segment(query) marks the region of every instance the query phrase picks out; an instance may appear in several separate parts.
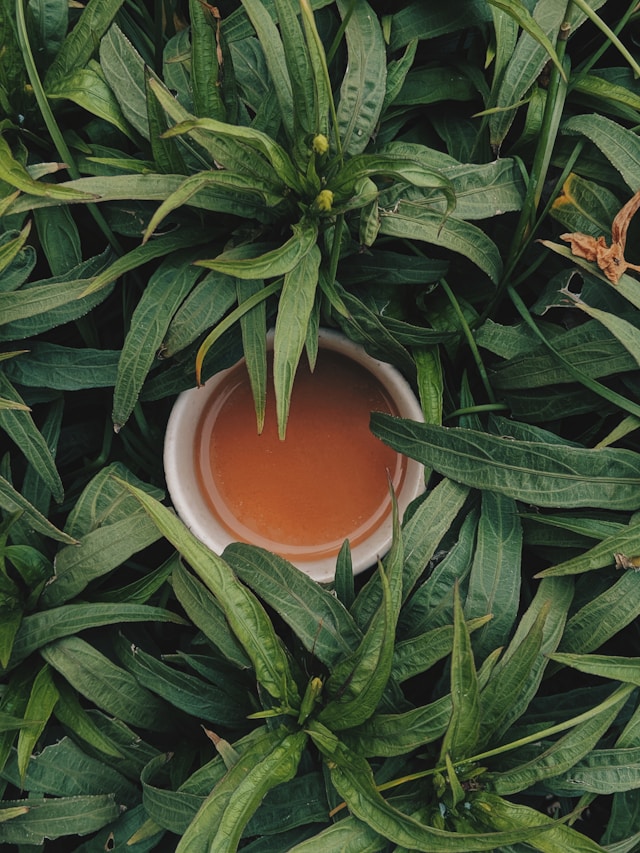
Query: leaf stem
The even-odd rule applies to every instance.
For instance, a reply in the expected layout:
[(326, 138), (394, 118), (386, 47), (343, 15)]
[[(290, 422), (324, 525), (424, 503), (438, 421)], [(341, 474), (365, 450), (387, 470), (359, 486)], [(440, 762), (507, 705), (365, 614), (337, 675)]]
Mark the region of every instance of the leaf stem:
[(609, 40), (612, 44), (626, 60), (632, 69), (636, 77), (640, 77), (640, 66), (632, 55), (621, 41), (613, 30), (602, 20), (585, 0), (571, 0), (595, 25)]
[[(547, 739), (554, 735), (575, 727), (591, 719), (595, 716), (609, 709), (623, 698), (628, 696), (636, 689), (634, 684), (626, 684), (617, 689), (600, 704), (577, 716), (542, 730), (478, 754), (453, 762), (454, 768), (477, 763), (486, 759), (521, 747), (536, 742)], [(408, 782), (415, 781), (447, 771), (446, 764), (404, 776), (376, 786), (378, 791), (388, 790)]]
[[(18, 41), (22, 52), (26, 70), (41, 114), (59, 157), (65, 164), (70, 175), (74, 180), (80, 178), (80, 174), (62, 133), (52, 112), (38, 73), (29, 41), (24, 11), (23, 0), (16, 0), (16, 20)], [(123, 255), (123, 249), (102, 214), (94, 204), (88, 204), (87, 207), (98, 226), (111, 246), (119, 255)]]
[(507, 290), (516, 309), (524, 321), (570, 374), (579, 382), (591, 391), (632, 415), (640, 416), (640, 406), (604, 385), (591, 378), (578, 369), (559, 352), (540, 330), (533, 319), (525, 304), (513, 287), (509, 286)]
[(491, 404), (496, 404), (496, 400), (474, 337), (470, 327), (456, 297), (445, 279), (440, 279), (439, 283), (447, 296), (459, 321), (461, 329), (466, 339), (488, 398)]
[(356, 5), (356, 0), (351, 0), (350, 5), (342, 20), (339, 28), (326, 55), (327, 64), (330, 64), (334, 57), (344, 36), (345, 31)]
[[(503, 288), (522, 254), (523, 250), (534, 231), (534, 219), (541, 197), (558, 131), (567, 91), (567, 84), (554, 65), (551, 70), (549, 86), (547, 92), (539, 141), (532, 166), (524, 202), (506, 263), (501, 286)], [(565, 56), (567, 31), (561, 28), (557, 49), (558, 54), (568, 72), (569, 62)]]
[(507, 411), (510, 409), (505, 403), (497, 403), (480, 404), (457, 409), (449, 414), (444, 419), (447, 421), (459, 417), (471, 414), (496, 411)]
[(201, 383), (201, 376), (202, 364), (207, 353), (216, 341), (237, 321), (251, 309), (281, 289), (283, 284), (283, 278), (280, 278), (270, 284), (246, 299), (225, 317), (207, 336), (201, 345), (196, 356), (196, 379), (199, 386)]
[(335, 281), (340, 254), (344, 221), (344, 214), (340, 213), (336, 218), (329, 262), (329, 267), (328, 280), (332, 285)]

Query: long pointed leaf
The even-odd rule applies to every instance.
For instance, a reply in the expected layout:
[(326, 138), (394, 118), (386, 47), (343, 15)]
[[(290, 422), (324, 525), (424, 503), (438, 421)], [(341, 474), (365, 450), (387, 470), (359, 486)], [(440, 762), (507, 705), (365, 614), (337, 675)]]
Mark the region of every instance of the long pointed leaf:
[(596, 450), (503, 438), (464, 428), (448, 428), (402, 420), (374, 412), (371, 421), (373, 433), (397, 450), (448, 476), (477, 488), (494, 489), (518, 500), (542, 506), (570, 507), (587, 506), (622, 509), (640, 508), (640, 464), (635, 453), (624, 450), (600, 449)]
[(292, 778), (295, 774), (307, 737), (304, 732), (288, 733), (284, 728), (274, 731), (268, 731), (242, 754), (242, 758), (214, 788), (211, 794), (203, 804), (177, 846), (176, 853), (208, 853), (213, 850), (220, 853), (233, 853), (236, 849), (244, 827), (268, 791), (276, 785)]
[(283, 288), (280, 297), (274, 337), (274, 353), (273, 370), (279, 438), (284, 439), (296, 369), (307, 338), (308, 326), (314, 305), (321, 257), (320, 248), (314, 243), (285, 277)]
[(227, 564), (198, 540), (176, 517), (171, 511), (141, 490), (123, 483), (139, 501), (162, 533), (185, 558), (207, 586), (216, 596), (225, 613), (231, 627), (253, 663), (258, 681), (273, 697), (281, 700), (286, 707), (299, 700), (298, 692), (290, 671), (288, 661), (271, 622), (261, 605), (249, 590), (240, 583)]
[(22, 409), (24, 403), (4, 374), (0, 371), (0, 395), (4, 398), (21, 405), (18, 409), (0, 408), (0, 426), (14, 441), (50, 490), (55, 499), (59, 502), (64, 498), (63, 486), (50, 450), (44, 438), (37, 428), (29, 412)]
[(347, 68), (341, 84), (339, 104), (337, 110), (338, 126), (344, 154), (350, 156), (362, 153), (375, 133), (386, 93), (386, 55), (383, 35), (379, 20), (367, 2), (349, 4), (343, 0), (339, 0), (338, 7), (343, 18), (350, 14), (345, 32), (348, 55)]
[(448, 754), (453, 761), (460, 761), (472, 755), (478, 743), (480, 723), (479, 687), (471, 645), (469, 630), (465, 622), (461, 604), (458, 585), (454, 586), (454, 630), (451, 663), (451, 691), (452, 709), (450, 721), (441, 746), (441, 763)]
[(195, 284), (200, 271), (190, 263), (193, 259), (193, 253), (173, 252), (152, 274), (132, 316), (119, 361), (114, 394), (112, 417), (115, 430), (119, 430), (127, 421), (136, 403), (145, 380), (160, 348), (172, 317)]
[(292, 225), (293, 234), (282, 246), (262, 254), (252, 256), (253, 249), (251, 244), (228, 250), (214, 259), (198, 261), (198, 265), (243, 279), (256, 279), (275, 278), (289, 273), (300, 264), (316, 243), (318, 233), (317, 226), (313, 223), (301, 223)]
[(384, 799), (377, 789), (371, 768), (366, 760), (349, 749), (325, 728), (314, 722), (310, 727), (311, 737), (329, 761), (331, 779), (338, 792), (345, 800), (352, 814), (386, 838), (403, 847), (425, 853), (467, 853), (471, 850), (482, 851), (498, 849), (502, 846), (533, 838), (542, 830), (542, 826), (526, 829), (509, 829), (499, 832), (474, 832), (469, 834), (441, 830), (423, 823), (401, 812)]

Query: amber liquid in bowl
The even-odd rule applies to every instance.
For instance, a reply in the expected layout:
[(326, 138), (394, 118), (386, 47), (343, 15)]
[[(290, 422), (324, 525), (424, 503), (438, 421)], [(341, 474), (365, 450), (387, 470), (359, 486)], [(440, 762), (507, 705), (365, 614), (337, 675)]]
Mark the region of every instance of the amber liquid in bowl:
[(295, 379), (285, 440), (278, 438), (273, 387), (270, 367), (265, 424), (262, 433), (258, 435), (253, 399), (244, 362), (230, 370), (201, 416), (196, 432), (195, 461), (198, 485), (211, 512), (237, 541), (250, 542), (298, 562), (336, 555), (346, 537), (353, 548), (390, 518), (389, 477), (396, 492), (400, 489), (406, 470), (406, 459), (373, 436), (369, 430), (370, 412), (398, 413), (384, 386), (362, 365), (336, 352), (321, 348), (313, 374), (303, 358)]

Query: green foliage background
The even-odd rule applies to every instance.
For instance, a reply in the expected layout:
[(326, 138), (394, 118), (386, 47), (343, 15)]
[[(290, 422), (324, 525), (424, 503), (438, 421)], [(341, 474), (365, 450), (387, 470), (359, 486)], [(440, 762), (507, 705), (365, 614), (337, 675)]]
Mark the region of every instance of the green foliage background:
[[(594, 263), (573, 256), (560, 235), (575, 231), (610, 241), (614, 215), (640, 187), (639, 14), (628, 0), (449, 0), (443, 3), (351, 0), (247, 0), (219, 3), (122, 0), (0, 0), (0, 667), (0, 841), (7, 849), (232, 851), (518, 851), (631, 853), (640, 849), (640, 616), (639, 284), (629, 273), (613, 286)], [(246, 356), (260, 425), (265, 412), (267, 328), (275, 326), (275, 392), (282, 435), (298, 361), (315, 358), (319, 325), (335, 327), (402, 371), (421, 395), (425, 424), (373, 415), (373, 433), (426, 466), (430, 488), (395, 525), (393, 548), (378, 567), (354, 580), (345, 543), (331, 588), (320, 587), (276, 555), (240, 543), (215, 556), (194, 538), (168, 507), (161, 461), (165, 422), (177, 393)], [(637, 223), (631, 222), (626, 259), (637, 264)]]

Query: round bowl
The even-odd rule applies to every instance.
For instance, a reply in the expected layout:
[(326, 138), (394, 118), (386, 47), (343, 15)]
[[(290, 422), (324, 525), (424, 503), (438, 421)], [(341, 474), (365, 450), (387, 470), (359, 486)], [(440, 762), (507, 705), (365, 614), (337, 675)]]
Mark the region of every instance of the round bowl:
[[(318, 444), (317, 429), (313, 438), (305, 438), (303, 468), (319, 465), (317, 473), (303, 472), (312, 478), (310, 488), (299, 474), (275, 472), (269, 476), (270, 454), (285, 452), (290, 434), (291, 448), (295, 447), (296, 385), (306, 380), (296, 376), (286, 439), (267, 450), (259, 443), (251, 469), (255, 471), (254, 482), (276, 489), (267, 500), (269, 512), (283, 494), (294, 495), (291, 524), (296, 526), (295, 543), (289, 534), (278, 537), (269, 526), (261, 532), (239, 516), (232, 499), (222, 496), (227, 479), (240, 494), (239, 503), (250, 503), (256, 490), (234, 476), (234, 454), (244, 463), (255, 442), (266, 442), (270, 415), (269, 407), (264, 432), (259, 438), (254, 413), (246, 412), (242, 423), (231, 428), (225, 452), (215, 450), (225, 445), (212, 442), (213, 429), (235, 387), (249, 382), (242, 362), (213, 376), (201, 387), (188, 390), (178, 396), (168, 422), (164, 447), (164, 465), (167, 484), (176, 512), (197, 538), (219, 555), (231, 542), (244, 541), (280, 554), (315, 580), (324, 584), (333, 581), (337, 554), (345, 538), (350, 541), (354, 575), (372, 566), (389, 551), (392, 540), (391, 502), (388, 481), (393, 485), (400, 515), (414, 498), (424, 492), (424, 466), (389, 449), (369, 433), (367, 410), (362, 434), (348, 454), (346, 463), (322, 457), (322, 446)], [(375, 512), (353, 524), (356, 529), (325, 533), (322, 542), (308, 543), (298, 520), (324, 474), (331, 477), (330, 511), (338, 510), (342, 494), (351, 511), (351, 490), (361, 476), (351, 470), (351, 456), (358, 457), (358, 448), (370, 443), (375, 454), (386, 453), (386, 470), (376, 473)], [(333, 330), (319, 329), (319, 366), (324, 358), (330, 366), (324, 369), (329, 378), (342, 372), (334, 367), (344, 363), (344, 373), (366, 371), (366, 380), (382, 399), (387, 411), (399, 417), (423, 421), (422, 409), (407, 380), (391, 365), (370, 357), (363, 348)], [(329, 449), (347, 429), (335, 415), (330, 418), (334, 437), (326, 435)], [(319, 407), (308, 420), (316, 427), (321, 423), (321, 397), (314, 387), (310, 405)], [(322, 511), (310, 509), (310, 519), (313, 527)], [(294, 481), (299, 479), (303, 494), (295, 496)], [(329, 474), (331, 461), (340, 466), (337, 475)], [(217, 468), (230, 465), (226, 480)], [(251, 429), (249, 440), (241, 439), (241, 432)], [(271, 431), (275, 433), (275, 414), (271, 412)], [(353, 395), (354, 405), (342, 405), (345, 411), (356, 408)], [(268, 407), (274, 391), (268, 388)], [(365, 493), (368, 501), (370, 489), (362, 483)], [(319, 369), (308, 380), (315, 383)], [(273, 339), (270, 335), (269, 347), (272, 351)], [(309, 537), (322, 535), (314, 531)]]

